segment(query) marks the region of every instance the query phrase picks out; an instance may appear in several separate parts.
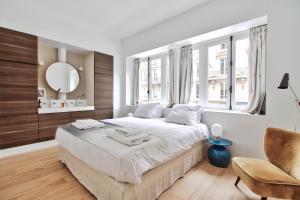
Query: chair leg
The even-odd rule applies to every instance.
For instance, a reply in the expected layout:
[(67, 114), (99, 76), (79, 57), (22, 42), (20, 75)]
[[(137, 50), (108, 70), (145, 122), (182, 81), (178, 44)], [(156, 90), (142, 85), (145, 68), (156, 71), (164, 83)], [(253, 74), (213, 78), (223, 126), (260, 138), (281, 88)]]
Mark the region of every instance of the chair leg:
[(261, 200), (267, 200), (267, 197), (261, 197)]
[(235, 182), (235, 183), (236, 188), (240, 180), (240, 177), (238, 176)]

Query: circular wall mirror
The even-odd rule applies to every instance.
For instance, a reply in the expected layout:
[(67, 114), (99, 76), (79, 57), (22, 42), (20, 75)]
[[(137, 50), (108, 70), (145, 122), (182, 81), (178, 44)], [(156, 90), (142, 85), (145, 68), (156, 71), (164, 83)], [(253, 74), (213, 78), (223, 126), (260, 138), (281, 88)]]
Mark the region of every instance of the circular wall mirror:
[(54, 90), (61, 93), (69, 93), (75, 90), (79, 84), (79, 75), (77, 69), (68, 63), (57, 62), (52, 64), (47, 68), (46, 75), (46, 80), (49, 86)]

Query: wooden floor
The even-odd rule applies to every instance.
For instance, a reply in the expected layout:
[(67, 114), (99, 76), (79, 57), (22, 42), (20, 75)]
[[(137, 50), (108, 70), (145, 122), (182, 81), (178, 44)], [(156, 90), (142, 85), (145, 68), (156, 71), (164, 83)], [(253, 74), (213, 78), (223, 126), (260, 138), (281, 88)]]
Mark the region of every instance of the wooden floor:
[[(32, 200), (37, 199), (42, 200), (46, 199), (57, 200), (77, 200), (81, 199), (86, 200), (93, 200), (95, 199), (72, 175), (68, 170), (58, 159), (58, 148), (55, 147), (47, 149), (7, 158), (0, 160), (0, 200)], [(238, 189), (233, 186), (236, 178), (231, 168), (222, 169), (211, 166), (207, 161), (203, 161), (188, 172), (185, 177), (179, 180), (159, 197), (159, 200), (236, 200), (261, 199), (247, 189), (241, 181)]]

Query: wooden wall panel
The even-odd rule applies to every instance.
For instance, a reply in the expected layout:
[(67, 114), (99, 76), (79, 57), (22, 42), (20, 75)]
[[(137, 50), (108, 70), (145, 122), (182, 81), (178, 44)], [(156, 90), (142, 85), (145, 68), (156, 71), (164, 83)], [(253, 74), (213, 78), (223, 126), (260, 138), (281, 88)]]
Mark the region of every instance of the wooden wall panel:
[(37, 37), (35, 36), (19, 32), (3, 28), (0, 27), (0, 59), (3, 60), (15, 61), (17, 62), (28, 63), (37, 64)]
[(37, 49), (37, 37), (32, 35), (16, 31), (0, 27), (0, 43), (3, 44), (25, 48), (30, 49)]
[(94, 55), (95, 63), (94, 61), (95, 67), (95, 73), (98, 74), (102, 74), (113, 75), (113, 56), (97, 52), (96, 51)]
[(20, 145), (33, 143), (38, 141), (38, 115), (29, 115), (27, 116), (26, 116), (2, 117), (0, 119), (0, 149)]
[(95, 118), (98, 119), (112, 118), (113, 116), (113, 56), (95, 52), (95, 57), (94, 55), (95, 61), (95, 114)]
[(95, 111), (79, 111), (77, 112), (72, 112), (70, 113), (71, 121), (72, 122), (76, 121), (78, 119), (95, 119)]
[(20, 115), (29, 114), (37, 114), (37, 67), (36, 65), (16, 62), (0, 60), (0, 117)]
[(55, 138), (56, 130), (58, 126), (70, 123), (70, 113), (52, 113), (50, 114), (40, 114), (39, 117), (39, 141), (41, 141), (50, 140)]
[(0, 27), (0, 148), (4, 148), (37, 142), (38, 140), (38, 126), (37, 81), (37, 37), (27, 34), (3, 28)]
[(109, 119), (113, 118), (113, 109), (111, 108), (107, 108), (109, 109), (101, 109), (95, 110), (95, 119), (98, 120), (105, 119)]

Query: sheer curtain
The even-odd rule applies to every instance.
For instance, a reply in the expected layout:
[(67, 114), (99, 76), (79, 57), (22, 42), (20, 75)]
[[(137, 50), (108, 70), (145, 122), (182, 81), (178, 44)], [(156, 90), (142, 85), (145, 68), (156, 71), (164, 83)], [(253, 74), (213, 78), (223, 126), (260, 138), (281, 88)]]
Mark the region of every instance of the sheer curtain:
[(134, 61), (133, 72), (133, 101), (134, 105), (138, 104), (139, 102), (139, 75), (140, 61), (139, 59), (135, 59)]
[(184, 104), (189, 102), (191, 97), (191, 93), (193, 80), (193, 76), (192, 57), (192, 46), (190, 45), (182, 47), (181, 46), (180, 53), (180, 63), (179, 85), (179, 103)]
[(176, 98), (175, 95), (175, 75), (176, 77), (175, 70), (175, 59), (174, 50), (172, 49), (170, 50), (169, 51), (169, 80), (170, 84), (169, 89), (169, 106), (172, 106), (175, 102), (176, 101), (175, 98)]
[(250, 77), (249, 81), (250, 85), (250, 94), (249, 103), (246, 112), (256, 114), (265, 113), (265, 108), (266, 88), (266, 69), (265, 71), (266, 65), (266, 53), (267, 31), (267, 25), (260, 26), (250, 29), (250, 34), (249, 41), (250, 39), (249, 51), (249, 55)]

